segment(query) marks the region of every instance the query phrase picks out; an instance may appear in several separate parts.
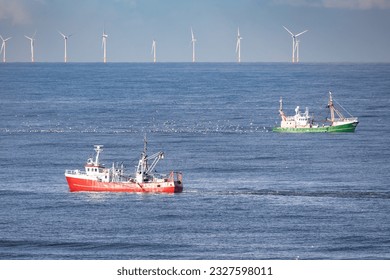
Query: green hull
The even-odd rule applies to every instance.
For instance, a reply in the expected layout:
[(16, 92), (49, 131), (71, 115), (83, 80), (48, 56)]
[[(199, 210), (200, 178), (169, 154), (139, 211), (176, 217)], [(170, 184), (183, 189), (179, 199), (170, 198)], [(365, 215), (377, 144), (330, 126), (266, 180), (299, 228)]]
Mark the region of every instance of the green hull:
[(358, 122), (352, 122), (354, 123), (342, 124), (344, 125), (330, 126), (317, 127), (307, 128), (287, 128), (275, 127), (273, 128), (273, 132), (289, 133), (328, 133), (349, 132), (354, 132), (356, 127), (358, 124)]

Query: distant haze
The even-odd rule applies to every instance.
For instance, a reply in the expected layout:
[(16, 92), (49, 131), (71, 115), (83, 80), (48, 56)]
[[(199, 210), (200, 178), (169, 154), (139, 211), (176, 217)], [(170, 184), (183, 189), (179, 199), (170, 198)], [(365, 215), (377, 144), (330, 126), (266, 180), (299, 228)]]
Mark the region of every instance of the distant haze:
[(157, 62), (190, 62), (192, 58), (191, 31), (192, 26), (196, 39), (196, 60), (200, 62), (233, 62), (237, 60), (236, 53), (237, 28), (240, 27), (241, 43), (241, 62), (291, 62), (292, 42), (290, 34), (282, 27), (285, 26), (295, 34), (306, 30), (310, 30), (300, 37), (299, 52), (300, 62), (390, 62), (390, 0), (195, 0), (113, 0), (109, 1), (89, 0), (0, 0), (0, 33), (4, 38), (13, 37), (7, 43), (7, 50), (6, 54), (8, 62), (30, 62), (30, 42), (23, 35), (32, 36), (37, 30), (35, 45), (35, 62), (60, 62), (64, 60), (64, 41), (58, 30), (67, 35), (74, 34), (68, 40), (68, 62), (103, 62), (102, 38), (103, 28), (108, 35), (107, 42), (107, 62), (152, 62), (154, 57), (151, 53), (152, 41), (156, 40), (157, 50)]

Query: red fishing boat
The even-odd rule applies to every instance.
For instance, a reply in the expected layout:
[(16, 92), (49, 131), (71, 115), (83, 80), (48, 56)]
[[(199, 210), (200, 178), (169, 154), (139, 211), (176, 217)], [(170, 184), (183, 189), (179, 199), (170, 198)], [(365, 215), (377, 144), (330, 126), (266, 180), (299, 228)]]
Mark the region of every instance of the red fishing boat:
[[(155, 173), (155, 168), (160, 159), (164, 159), (164, 153), (161, 151), (150, 156), (147, 155), (147, 142), (145, 137), (144, 144), (144, 149), (142, 153), (136, 169), (135, 175), (126, 174), (123, 164), (114, 164), (109, 168), (100, 163), (99, 158), (103, 149), (103, 145), (95, 145), (94, 149), (96, 153), (94, 158), (88, 158), (84, 171), (80, 170), (65, 170), (65, 176), (71, 192), (85, 191), (88, 192), (138, 192), (161, 193), (177, 193), (182, 192), (183, 188), (182, 176), (182, 172), (170, 172), (169, 175)], [(150, 165), (148, 161), (152, 161)]]

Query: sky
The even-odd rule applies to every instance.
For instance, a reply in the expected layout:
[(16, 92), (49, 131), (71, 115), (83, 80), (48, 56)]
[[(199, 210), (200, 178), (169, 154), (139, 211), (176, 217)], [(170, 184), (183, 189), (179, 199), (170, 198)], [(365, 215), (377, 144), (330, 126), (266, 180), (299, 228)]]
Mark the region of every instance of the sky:
[(8, 62), (24, 62), (30, 60), (30, 43), (24, 36), (32, 36), (36, 30), (35, 53), (35, 62), (61, 62), (64, 58), (64, 41), (58, 31), (67, 34), (72, 34), (68, 41), (68, 62), (99, 62), (103, 60), (102, 35), (104, 28), (108, 35), (107, 46), (107, 61), (112, 62), (151, 62), (153, 58), (151, 53), (152, 39), (156, 40), (157, 48), (157, 62), (190, 62), (192, 58), (191, 31), (192, 26), (196, 39), (196, 56), (198, 62), (236, 62), (236, 48), (237, 30), (239, 26), (241, 37), (241, 62), (291, 62), (292, 38), (283, 27), (284, 25), (295, 34), (307, 30), (300, 38), (300, 62), (390, 62), (390, 0), (0, 0), (0, 34), (3, 38), (12, 37), (7, 43), (6, 52)]

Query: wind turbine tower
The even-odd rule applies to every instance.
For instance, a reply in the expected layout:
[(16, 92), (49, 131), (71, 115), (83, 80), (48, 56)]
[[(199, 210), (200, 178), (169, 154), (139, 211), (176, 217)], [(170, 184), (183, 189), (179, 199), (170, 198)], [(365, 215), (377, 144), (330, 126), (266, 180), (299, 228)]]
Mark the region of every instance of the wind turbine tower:
[(103, 30), (102, 40), (103, 56), (103, 62), (106, 63), (107, 61), (106, 51), (107, 41), (108, 36), (105, 32), (105, 30)]
[(152, 49), (151, 53), (153, 54), (153, 62), (156, 63), (156, 42), (154, 39), (152, 42)]
[(299, 63), (299, 44), (300, 42), (298, 38), (296, 41), (296, 62)]
[(192, 40), (191, 38), (192, 48), (192, 62), (195, 62), (195, 44), (197, 40), (195, 39), (192, 27), (191, 28), (191, 32)]
[(68, 38), (72, 36), (73, 35), (69, 35), (67, 36), (62, 33), (63, 32), (58, 31), (61, 36), (62, 36), (64, 40), (64, 45), (65, 43), (64, 47), (65, 49), (64, 53), (65, 51), (64, 56), (64, 61), (66, 64), (67, 60), (67, 42)]
[(237, 40), (236, 47), (237, 59), (240, 64), (241, 61), (241, 39), (244, 39), (240, 36), (240, 32), (238, 27)]
[(25, 35), (26, 38), (30, 40), (31, 57), (31, 62), (34, 62), (34, 46), (36, 31), (35, 32), (32, 37), (29, 37)]
[(307, 32), (309, 30), (306, 30), (300, 33), (296, 34), (294, 34), (288, 29), (284, 26), (283, 26), (286, 31), (291, 35), (293, 40), (292, 51), (292, 63), (299, 62), (299, 42), (297, 38), (299, 36)]
[(4, 39), (0, 34), (0, 37), (2, 41), (1, 49), (0, 54), (2, 51), (3, 55), (3, 63), (7, 62), (6, 61), (6, 42), (11, 39), (11, 37)]

